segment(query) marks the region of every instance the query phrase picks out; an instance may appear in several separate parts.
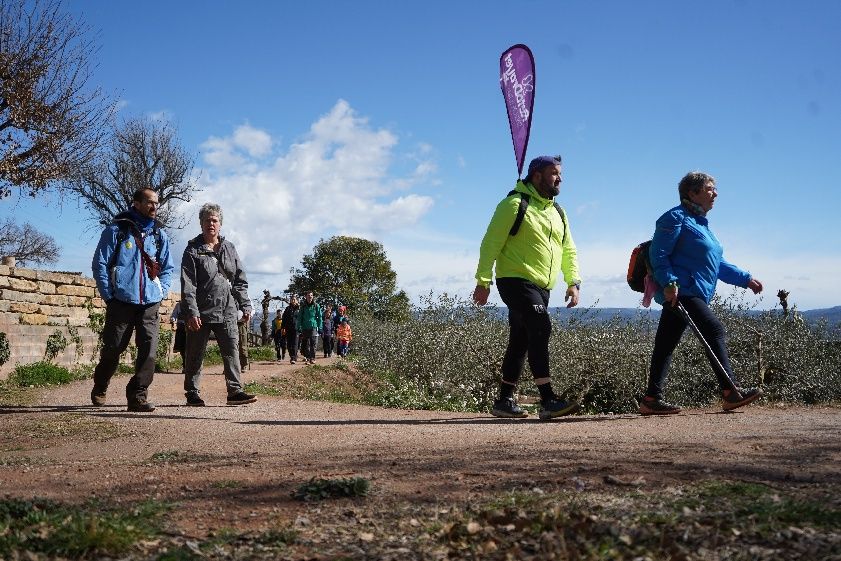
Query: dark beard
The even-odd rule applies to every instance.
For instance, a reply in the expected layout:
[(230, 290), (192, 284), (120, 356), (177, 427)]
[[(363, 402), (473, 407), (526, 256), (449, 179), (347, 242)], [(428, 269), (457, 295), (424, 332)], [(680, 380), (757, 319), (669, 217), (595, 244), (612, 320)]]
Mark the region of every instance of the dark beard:
[(559, 195), (560, 189), (560, 185), (548, 184), (543, 183), (540, 185), (535, 185), (536, 188), (541, 195), (545, 198), (551, 199)]

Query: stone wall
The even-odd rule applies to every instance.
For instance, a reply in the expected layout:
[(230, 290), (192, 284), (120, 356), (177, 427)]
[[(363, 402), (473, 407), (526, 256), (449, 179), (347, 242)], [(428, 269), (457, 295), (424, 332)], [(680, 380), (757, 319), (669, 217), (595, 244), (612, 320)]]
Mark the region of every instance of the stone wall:
[[(54, 360), (57, 364), (68, 366), (95, 363), (98, 357), (92, 355), (97, 343), (97, 336), (89, 327), (90, 317), (89, 304), (94, 313), (104, 313), (104, 303), (99, 297), (94, 280), (79, 273), (55, 272), (0, 265), (0, 332), (4, 332), (9, 340), (11, 355), (9, 359), (0, 369), (0, 379), (5, 379), (17, 364), (25, 364), (42, 360), (46, 349), (47, 338), (57, 329), (61, 330), (68, 342), (67, 348)], [(170, 293), (168, 298), (162, 302), (160, 310), (162, 329), (169, 329), (169, 316), (178, 298), (176, 294)], [(82, 341), (81, 356), (77, 362), (77, 348), (71, 337), (69, 328), (75, 328)]]

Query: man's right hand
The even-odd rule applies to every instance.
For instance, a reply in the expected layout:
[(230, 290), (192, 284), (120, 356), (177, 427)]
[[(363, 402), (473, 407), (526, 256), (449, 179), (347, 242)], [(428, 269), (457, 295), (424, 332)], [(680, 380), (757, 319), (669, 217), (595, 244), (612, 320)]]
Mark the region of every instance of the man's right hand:
[(201, 327), (202, 323), (200, 317), (192, 317), (187, 320), (187, 326), (189, 330), (194, 331), (198, 331)]
[(482, 306), (486, 304), (490, 294), (490, 287), (485, 287), (477, 285), (473, 293), (473, 301), (478, 305)]

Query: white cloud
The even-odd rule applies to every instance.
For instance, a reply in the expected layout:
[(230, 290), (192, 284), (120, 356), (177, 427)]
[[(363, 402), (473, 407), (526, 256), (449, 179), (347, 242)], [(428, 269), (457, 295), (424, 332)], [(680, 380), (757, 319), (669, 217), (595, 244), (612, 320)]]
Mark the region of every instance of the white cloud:
[(233, 145), (246, 151), (247, 154), (257, 158), (266, 156), (270, 153), (272, 146), (272, 140), (270, 135), (264, 131), (255, 128), (247, 124), (240, 126), (236, 129), (232, 138)]
[(247, 166), (253, 170), (257, 170), (253, 165), (259, 162), (249, 160), (259, 160), (269, 155), (274, 144), (270, 134), (246, 123), (237, 127), (230, 137), (220, 138), (211, 136), (200, 146), (204, 153), (204, 160), (207, 165), (218, 170), (230, 170)]
[[(436, 171), (433, 161), (418, 162), (402, 176), (394, 172), (394, 162), (415, 158), (398, 154), (398, 137), (389, 130), (372, 128), (366, 118), (358, 116), (346, 101), (340, 100), (329, 112), (318, 119), (301, 139), (281, 152), (276, 151), (278, 144), (268, 132), (247, 124), (237, 127), (228, 137), (209, 137), (202, 145), (205, 166), (200, 172), (201, 193), (183, 208), (188, 216), (197, 216), (198, 206), (209, 201), (220, 204), (224, 214), (222, 233), (234, 242), (246, 265), (250, 280), (252, 297), (258, 296), (265, 287), (275, 293), (287, 287), (290, 267), (300, 266), (301, 256), (310, 252), (319, 239), (337, 235), (353, 235), (380, 241), (387, 233), (414, 228), (433, 206), (433, 198), (414, 192), (406, 192), (407, 187), (421, 183)], [(192, 219), (181, 245), (200, 230), (196, 219)], [(431, 148), (421, 147), (421, 151), (432, 152)]]
[(153, 121), (172, 121), (172, 113), (166, 109), (158, 111), (148, 113), (149, 119)]

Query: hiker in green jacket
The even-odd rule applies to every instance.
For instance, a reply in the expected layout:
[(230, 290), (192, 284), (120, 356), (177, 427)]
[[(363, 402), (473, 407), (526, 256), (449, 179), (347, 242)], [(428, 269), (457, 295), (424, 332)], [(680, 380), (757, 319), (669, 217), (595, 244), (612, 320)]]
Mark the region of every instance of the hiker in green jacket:
[(306, 293), (304, 301), (299, 309), (296, 321), (296, 326), (298, 331), (303, 337), (301, 350), (307, 364), (314, 364), (315, 356), (316, 337), (322, 328), (322, 311), (319, 305), (315, 302), (313, 293), (311, 291)]
[(540, 156), (530, 162), (527, 175), (506, 198), (498, 204), (481, 244), (473, 299), (479, 305), (484, 305), (488, 299), (493, 278), (494, 263), (498, 291), (509, 312), (509, 339), (503, 360), (499, 399), (495, 401), (491, 413), (496, 417), (520, 418), (529, 416), (516, 402), (514, 393), (527, 356), (541, 399), (539, 419), (550, 419), (575, 412), (580, 407), (577, 403), (562, 400), (554, 394), (550, 381), (548, 344), (551, 332), (551, 323), (548, 310), (549, 296), (562, 272), (567, 286), (565, 300), (570, 308), (578, 304), (580, 284), (576, 250), (565, 213), (553, 200), (560, 192), (561, 176), (561, 156)]

